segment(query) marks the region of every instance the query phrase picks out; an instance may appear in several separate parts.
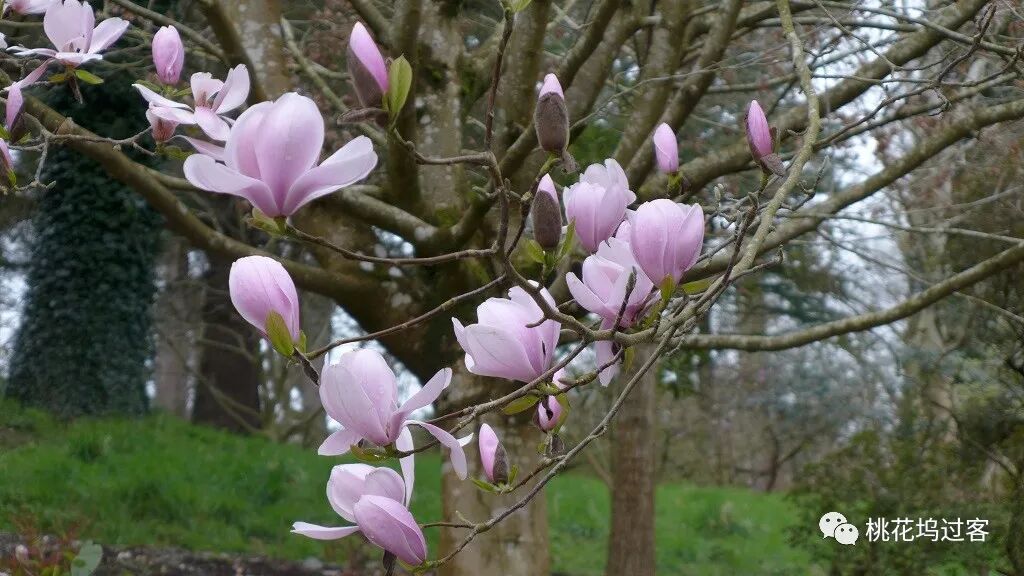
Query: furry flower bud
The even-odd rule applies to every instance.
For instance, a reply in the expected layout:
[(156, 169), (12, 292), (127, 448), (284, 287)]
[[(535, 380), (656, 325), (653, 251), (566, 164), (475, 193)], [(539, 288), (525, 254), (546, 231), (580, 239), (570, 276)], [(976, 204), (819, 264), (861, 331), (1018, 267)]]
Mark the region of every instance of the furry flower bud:
[(539, 94), (535, 114), (535, 124), (538, 141), (542, 149), (550, 153), (560, 156), (564, 154), (569, 142), (569, 118), (562, 88), (556, 76), (549, 73), (545, 78)]
[(539, 183), (531, 211), (534, 238), (542, 248), (549, 251), (556, 249), (561, 238), (562, 228), (561, 210), (554, 184), (549, 175), (545, 175)]

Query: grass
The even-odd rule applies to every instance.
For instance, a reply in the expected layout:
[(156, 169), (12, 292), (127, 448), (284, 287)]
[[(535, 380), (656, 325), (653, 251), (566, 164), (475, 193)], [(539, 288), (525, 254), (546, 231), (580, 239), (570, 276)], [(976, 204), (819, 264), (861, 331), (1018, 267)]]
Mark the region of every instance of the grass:
[[(316, 456), (315, 451), (253, 438), (244, 438), (190, 425), (162, 415), (139, 420), (80, 420), (65, 426), (41, 414), (0, 404), (0, 530), (12, 530), (15, 518), (33, 518), (40, 529), (57, 532), (78, 526), (82, 536), (115, 546), (150, 545), (257, 554), (299, 560), (313, 556), (336, 560), (353, 550), (351, 543), (322, 544), (287, 532), (295, 519), (332, 525), (340, 521), (325, 502), (324, 487), (333, 460)], [(772, 574), (808, 573), (808, 555), (786, 544), (786, 531), (797, 515), (782, 498), (738, 489), (704, 488), (676, 484), (660, 486), (657, 496), (658, 573), (663, 575)], [(570, 474), (555, 479), (547, 490), (554, 571), (575, 576), (602, 575), (608, 531), (609, 494), (601, 482), (586, 475)], [(422, 522), (440, 519), (440, 480), (437, 456), (419, 457), (413, 511)], [(432, 550), (437, 551), (437, 530), (427, 530)]]

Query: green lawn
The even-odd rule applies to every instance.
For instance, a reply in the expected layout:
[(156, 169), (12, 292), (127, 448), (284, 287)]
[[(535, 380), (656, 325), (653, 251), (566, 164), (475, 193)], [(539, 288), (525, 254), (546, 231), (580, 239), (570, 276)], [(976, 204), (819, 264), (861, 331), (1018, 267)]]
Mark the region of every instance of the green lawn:
[[(324, 487), (332, 462), (309, 449), (228, 435), (160, 416), (134, 421), (110, 420), (81, 420), (67, 426), (42, 415), (0, 404), (0, 530), (10, 530), (15, 517), (34, 518), (42, 530), (59, 531), (78, 525), (82, 536), (113, 545), (168, 545), (195, 549), (255, 553), (300, 560), (312, 556), (339, 559), (352, 544), (324, 544), (288, 533), (292, 521), (301, 520), (330, 524), (340, 521), (325, 502)], [(781, 497), (734, 489), (663, 485), (657, 494), (658, 573), (666, 575), (755, 575), (808, 573), (808, 556), (786, 544), (786, 530), (796, 514)], [(602, 483), (588, 476), (570, 474), (554, 480), (548, 490), (554, 570), (581, 576), (602, 575), (608, 531), (608, 494)], [(419, 457), (413, 510), (420, 522), (440, 519), (439, 464), (436, 456)], [(432, 550), (436, 550), (437, 530), (427, 530)]]

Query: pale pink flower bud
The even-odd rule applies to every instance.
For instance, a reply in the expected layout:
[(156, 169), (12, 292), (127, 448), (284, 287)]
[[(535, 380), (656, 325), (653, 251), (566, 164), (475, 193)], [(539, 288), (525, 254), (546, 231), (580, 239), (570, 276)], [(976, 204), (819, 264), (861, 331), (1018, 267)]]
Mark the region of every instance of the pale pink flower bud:
[(549, 251), (556, 249), (561, 238), (562, 228), (562, 210), (559, 203), (555, 186), (550, 176), (546, 174), (541, 180), (538, 186), (531, 210), (534, 238), (542, 248)]
[(704, 234), (704, 219), (701, 205), (681, 205), (668, 199), (658, 199), (641, 204), (630, 219), (630, 245), (636, 261), (647, 276), (655, 285), (659, 285), (667, 276), (679, 281), (683, 273), (695, 264), (701, 252)]
[(160, 28), (153, 38), (152, 45), (152, 55), (158, 78), (166, 85), (174, 85), (178, 83), (185, 59), (185, 49), (177, 29), (173, 26), (165, 26)]
[(662, 123), (657, 128), (653, 135), (652, 139), (657, 166), (662, 173), (671, 174), (676, 173), (679, 168), (679, 156), (678, 143), (675, 134), (667, 123)]
[(478, 440), (481, 462), (486, 476), (491, 483), (498, 484), (508, 483), (509, 470), (506, 453), (496, 434), (488, 424), (483, 424), (480, 429)]
[(552, 396), (546, 396), (537, 404), (536, 421), (537, 425), (545, 432), (550, 432), (556, 428), (562, 416), (562, 406), (556, 397)]
[(754, 159), (765, 170), (780, 175), (785, 174), (780, 158), (774, 151), (774, 146), (772, 132), (765, 115), (758, 102), (754, 99), (749, 105), (746, 116), (746, 132), (749, 148)]
[(421, 529), (408, 509), (399, 502), (383, 496), (366, 495), (355, 504), (354, 512), (358, 526), (367, 539), (377, 546), (393, 554), (404, 563), (414, 566), (422, 565), (427, 555), (427, 545)]
[(569, 141), (569, 118), (562, 88), (556, 76), (549, 73), (545, 78), (539, 94), (535, 114), (535, 125), (538, 141), (542, 149), (553, 154), (562, 155), (565, 151)]
[(382, 54), (368, 31), (362, 23), (357, 22), (351, 31), (347, 53), (347, 65), (358, 100), (363, 107), (380, 108), (382, 103), (382, 98), (389, 88), (388, 71)]
[(272, 311), (281, 316), (294, 342), (300, 339), (300, 319), (299, 302), (295, 286), (290, 276), (283, 266), (274, 259), (262, 256), (248, 256), (235, 261), (232, 265), (229, 275), (229, 292), (232, 303), (241, 316), (265, 335), (267, 334), (267, 321)]

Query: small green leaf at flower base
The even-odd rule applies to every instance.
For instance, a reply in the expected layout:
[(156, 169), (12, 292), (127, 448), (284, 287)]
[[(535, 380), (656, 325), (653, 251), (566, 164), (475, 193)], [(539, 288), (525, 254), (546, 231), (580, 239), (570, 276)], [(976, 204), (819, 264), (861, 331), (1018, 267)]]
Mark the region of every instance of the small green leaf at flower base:
[(254, 227), (264, 231), (275, 237), (284, 234), (287, 228), (285, 219), (281, 218), (271, 218), (258, 209), (254, 207), (252, 211), (250, 224)]
[[(143, 86), (159, 94), (161, 94), (164, 90), (164, 88), (148, 80), (144, 79), (139, 79), (135, 83)], [(191, 94), (191, 91), (188, 92)]]
[(510, 470), (507, 485), (514, 485), (516, 478), (518, 475), (520, 470), (518, 465), (512, 465)]
[(3, 140), (10, 141), (11, 139), (10, 134), (6, 128), (6, 127), (0, 125), (0, 136)]
[(305, 353), (307, 348), (307, 337), (304, 331), (300, 331), (300, 335), (298, 343), (296, 345), (297, 350), (300, 352)]
[(376, 464), (384, 462), (388, 460), (388, 456), (375, 452), (366, 450), (362, 448), (357, 444), (353, 444), (350, 448), (351, 453), (356, 459), (369, 464)]
[(669, 300), (675, 292), (677, 285), (675, 279), (670, 276), (666, 276), (659, 286), (662, 305), (667, 304)]
[(186, 159), (194, 153), (177, 146), (164, 146), (161, 150), (166, 157), (170, 159), (182, 161)]
[(85, 70), (80, 69), (76, 69), (75, 74), (78, 79), (88, 84), (93, 85), (98, 85), (103, 83), (105, 81), (103, 79)]
[(12, 188), (17, 186), (17, 176), (14, 170), (8, 167), (6, 174), (8, 182)]
[(413, 73), (411, 66), (403, 55), (394, 60), (391, 64), (388, 71), (389, 79), (389, 87), (386, 97), (386, 104), (392, 124), (398, 116), (405, 104), (412, 85)]
[(271, 311), (268, 315), (265, 328), (267, 336), (275, 350), (286, 357), (291, 357), (294, 352), (294, 343), (284, 319), (281, 314), (275, 311)]
[(534, 239), (530, 239), (525, 242), (524, 247), (527, 256), (530, 260), (541, 264), (545, 263), (545, 253), (542, 247)]
[(48, 82), (54, 84), (59, 84), (63, 83), (67, 81), (68, 77), (66, 73), (57, 73), (48, 77)]
[(499, 491), (498, 487), (488, 482), (475, 478), (471, 478), (472, 482), (479, 488), (484, 491), (492, 493), (498, 493)]
[(710, 286), (712, 282), (712, 278), (707, 278), (687, 283), (682, 285), (683, 291), (688, 295), (694, 295), (699, 294), (707, 290)]
[(568, 225), (561, 244), (558, 249), (557, 254), (557, 259), (562, 260), (571, 250), (573, 246), (575, 238), (575, 220), (571, 220)]
[(511, 0), (509, 3), (509, 7), (512, 12), (516, 13), (520, 12), (525, 9), (531, 4), (532, 0)]
[(507, 415), (512, 415), (523, 412), (533, 407), (540, 399), (539, 397), (532, 395), (528, 395), (512, 401), (502, 409), (503, 413)]
[(81, 546), (77, 555), (71, 563), (71, 576), (90, 576), (96, 570), (99, 565), (103, 555), (103, 551), (102, 547), (90, 541), (86, 541)]
[(633, 363), (635, 355), (635, 350), (633, 347), (629, 347), (624, 350), (623, 368), (623, 372), (629, 372)]

